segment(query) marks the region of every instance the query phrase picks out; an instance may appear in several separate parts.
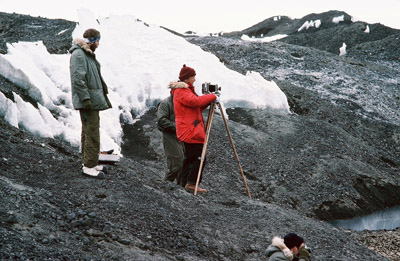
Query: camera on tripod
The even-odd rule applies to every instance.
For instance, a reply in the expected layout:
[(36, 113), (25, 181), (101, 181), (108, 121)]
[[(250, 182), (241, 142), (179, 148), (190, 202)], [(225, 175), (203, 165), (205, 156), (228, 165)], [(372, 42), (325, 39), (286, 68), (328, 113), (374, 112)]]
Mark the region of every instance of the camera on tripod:
[(220, 90), (221, 92), (221, 87), (218, 86), (218, 84), (212, 84), (208, 82), (206, 82), (202, 84), (202, 93), (205, 94), (209, 94), (211, 93), (218, 94)]

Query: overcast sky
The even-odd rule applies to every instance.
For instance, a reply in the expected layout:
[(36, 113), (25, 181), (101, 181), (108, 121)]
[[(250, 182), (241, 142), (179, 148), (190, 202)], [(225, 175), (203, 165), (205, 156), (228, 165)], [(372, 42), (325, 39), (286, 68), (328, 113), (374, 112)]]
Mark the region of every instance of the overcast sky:
[(270, 17), (280, 15), (288, 16), (292, 18), (300, 18), (311, 13), (319, 13), (331, 10), (344, 11), (359, 20), (371, 23), (381, 23), (400, 30), (400, 0), (363, 0), (340, 0), (332, 1), (310, 0), (279, 0), (275, 1), (261, 0), (248, 0), (244, 1), (230, 0), (202, 0), (194, 1), (184, 0), (113, 0), (109, 1), (95, 0), (69, 0), (65, 1), (49, 0), (0, 0), (0, 11), (9, 13), (13, 12), (51, 18), (62, 18), (77, 21), (77, 14), (76, 10), (82, 7), (88, 8), (98, 16), (108, 16), (112, 14), (127, 14), (132, 15), (148, 23), (164, 26), (182, 33), (189, 30), (200, 32), (224, 32), (242, 30)]

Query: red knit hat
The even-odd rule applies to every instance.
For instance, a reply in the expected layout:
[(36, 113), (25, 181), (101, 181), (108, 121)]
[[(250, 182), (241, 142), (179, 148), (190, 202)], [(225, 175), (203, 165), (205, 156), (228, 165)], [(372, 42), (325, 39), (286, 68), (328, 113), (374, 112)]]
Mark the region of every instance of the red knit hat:
[(190, 67), (188, 67), (184, 64), (181, 70), (180, 71), (179, 78), (182, 82), (183, 81), (191, 77), (196, 75), (196, 73), (194, 69)]

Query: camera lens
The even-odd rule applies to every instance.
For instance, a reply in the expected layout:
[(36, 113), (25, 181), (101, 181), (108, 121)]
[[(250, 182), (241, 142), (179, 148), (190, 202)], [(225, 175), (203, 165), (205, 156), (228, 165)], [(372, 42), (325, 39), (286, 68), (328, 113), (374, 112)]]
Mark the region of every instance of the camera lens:
[(216, 90), (216, 85), (211, 85), (210, 83), (209, 87), (209, 91), (211, 92), (215, 92)]

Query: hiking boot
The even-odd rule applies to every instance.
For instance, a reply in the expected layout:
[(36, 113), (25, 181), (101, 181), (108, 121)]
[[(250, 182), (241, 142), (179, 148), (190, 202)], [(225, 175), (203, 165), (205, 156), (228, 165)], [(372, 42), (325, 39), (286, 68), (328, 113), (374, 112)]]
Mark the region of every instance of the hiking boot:
[[(189, 191), (193, 191), (194, 193), (195, 189), (195, 185), (191, 184), (186, 184), (185, 186), (185, 190)], [(197, 192), (202, 193), (208, 192), (206, 191), (208, 190), (199, 187), (197, 188)]]
[(90, 168), (83, 166), (82, 169), (82, 174), (86, 175), (87, 176), (100, 179), (104, 179), (105, 178), (105, 174), (102, 171), (96, 170), (96, 167)]
[(101, 171), (104, 173), (108, 173), (108, 167), (104, 165), (98, 165), (94, 167), (96, 170)]

